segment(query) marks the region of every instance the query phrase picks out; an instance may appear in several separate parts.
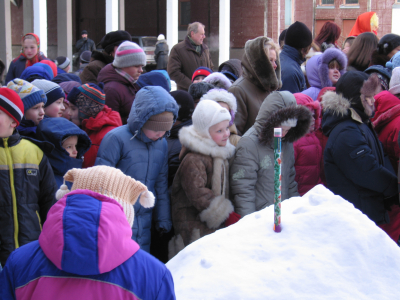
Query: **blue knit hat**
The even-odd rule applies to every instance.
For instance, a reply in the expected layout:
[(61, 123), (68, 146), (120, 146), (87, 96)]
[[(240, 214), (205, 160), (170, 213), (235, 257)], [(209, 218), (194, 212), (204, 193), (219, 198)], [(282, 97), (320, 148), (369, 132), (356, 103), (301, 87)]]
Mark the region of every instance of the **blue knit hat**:
[(61, 98), (65, 98), (65, 94), (62, 88), (57, 84), (51, 81), (46, 80), (42, 79), (37, 79), (32, 82), (32, 84), (45, 92), (47, 98), (47, 102), (44, 107), (47, 107), (56, 101)]
[(54, 73), (51, 67), (49, 67), (51, 66), (46, 64), (39, 62), (33, 65), (38, 66), (45, 68), (48, 73), (50, 74), (51, 78), (50, 80), (54, 78)]
[(15, 78), (7, 84), (7, 88), (14, 90), (20, 97), (24, 104), (24, 112), (31, 108), (37, 104), (42, 102), (46, 105), (47, 99), (45, 92), (32, 84), (24, 80), (17, 78)]
[(52, 76), (50, 75), (48, 70), (46, 70), (46, 68), (41, 65), (39, 65), (35, 64), (35, 65), (28, 67), (24, 70), (20, 76), (21, 79), (28, 81), (29, 78), (35, 76), (35, 80), (36, 79), (39, 77), (43, 79), (50, 80), (52, 79)]
[(102, 111), (105, 105), (105, 95), (102, 89), (98, 86), (92, 83), (88, 83), (83, 85), (79, 87), (74, 87), (68, 95), (67, 100), (78, 108), (79, 112), (79, 117), (82, 119), (88, 119), (91, 117), (96, 117), (99, 112)]

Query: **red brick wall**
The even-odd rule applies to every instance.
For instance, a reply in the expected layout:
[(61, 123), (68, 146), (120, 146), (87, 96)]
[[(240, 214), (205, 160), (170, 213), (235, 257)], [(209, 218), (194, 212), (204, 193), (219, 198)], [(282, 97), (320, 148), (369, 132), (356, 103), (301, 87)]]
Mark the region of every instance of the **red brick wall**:
[(372, 11), (376, 12), (379, 18), (379, 22), (378, 37), (380, 38), (384, 35), (388, 33), (391, 33), (392, 19), (392, 6), (395, 2), (395, 0), (372, 0), (371, 7), (371, 11)]
[(310, 30), (312, 33), (313, 31), (313, 0), (295, 0), (294, 20), (297, 21), (304, 23)]

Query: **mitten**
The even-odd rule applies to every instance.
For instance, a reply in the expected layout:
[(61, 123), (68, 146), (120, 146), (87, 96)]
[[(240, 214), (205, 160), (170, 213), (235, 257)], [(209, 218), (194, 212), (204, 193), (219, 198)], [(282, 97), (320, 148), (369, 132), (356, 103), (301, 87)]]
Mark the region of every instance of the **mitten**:
[(239, 221), (241, 217), (241, 216), (233, 211), (233, 213), (232, 211), (228, 217), (225, 222), (225, 226), (227, 227)]

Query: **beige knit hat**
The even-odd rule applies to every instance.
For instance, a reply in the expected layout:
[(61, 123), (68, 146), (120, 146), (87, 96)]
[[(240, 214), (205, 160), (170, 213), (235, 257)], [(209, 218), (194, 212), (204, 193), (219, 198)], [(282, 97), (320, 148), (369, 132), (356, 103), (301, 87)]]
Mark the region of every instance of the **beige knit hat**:
[(116, 200), (122, 206), (128, 221), (132, 228), (134, 217), (134, 211), (133, 206), (140, 195), (140, 204), (146, 208), (154, 207), (154, 195), (149, 191), (145, 185), (124, 174), (121, 170), (107, 166), (95, 166), (85, 169), (79, 169), (75, 168), (68, 171), (64, 176), (64, 183), (57, 192), (56, 195), (57, 200), (59, 200), (70, 192), (65, 184), (65, 180), (73, 183), (71, 191), (79, 189), (86, 189), (109, 197)]
[(174, 122), (174, 116), (172, 112), (169, 112), (165, 111), (165, 112), (151, 116), (142, 127), (145, 129), (156, 131), (167, 131), (171, 130), (172, 127)]

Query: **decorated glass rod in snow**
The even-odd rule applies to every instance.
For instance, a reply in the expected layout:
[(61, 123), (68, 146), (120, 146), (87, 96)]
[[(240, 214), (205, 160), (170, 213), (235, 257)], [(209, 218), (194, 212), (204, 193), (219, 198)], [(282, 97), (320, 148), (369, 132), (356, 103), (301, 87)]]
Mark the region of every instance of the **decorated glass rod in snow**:
[(282, 128), (274, 128), (274, 231), (279, 233), (281, 230), (281, 178), (282, 180), (281, 173), (281, 150)]

